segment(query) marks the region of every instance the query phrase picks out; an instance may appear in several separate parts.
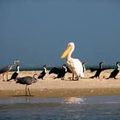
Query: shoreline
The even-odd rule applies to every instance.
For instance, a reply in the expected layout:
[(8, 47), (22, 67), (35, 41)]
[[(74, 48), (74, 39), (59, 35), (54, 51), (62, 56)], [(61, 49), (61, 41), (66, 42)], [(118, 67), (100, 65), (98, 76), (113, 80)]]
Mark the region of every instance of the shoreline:
[[(92, 89), (88, 88), (84, 88), (86, 89), (50, 89), (46, 90), (48, 89), (42, 90), (34, 90), (36, 89), (31, 90), (31, 93), (32, 95), (28, 97), (32, 97), (48, 98), (54, 98), (69, 97), (80, 97), (95, 96), (114, 96), (118, 95), (119, 97), (120, 93), (120, 88), (90, 88)], [(0, 91), (0, 98), (18, 97), (27, 97), (25, 94), (25, 91), (23, 90), (3, 90), (5, 91)]]
[[(29, 87), (32, 97), (72, 97), (89, 96), (114, 95), (120, 95), (120, 75), (117, 76), (117, 79), (111, 79), (107, 80), (105, 79), (109, 74), (111, 71), (111, 70), (102, 72), (101, 77), (100, 79), (90, 79), (89, 76), (93, 76), (91, 75), (95, 74), (88, 71), (86, 71), (85, 75), (86, 75), (84, 79), (81, 79), (77, 81), (72, 81), (68, 80), (68, 76), (69, 77), (72, 75), (67, 73), (65, 77), (65, 80), (57, 79), (53, 79), (53, 76), (55, 76), (55, 74), (49, 75), (47, 74), (44, 79), (45, 80), (39, 80), (31, 85)], [(0, 98), (7, 97), (16, 97), (25, 96), (25, 85), (18, 84), (13, 80), (9, 82), (3, 82), (1, 77), (0, 82)], [(19, 75), (19, 77), (26, 76), (31, 76), (36, 73), (38, 74), (41, 72), (39, 71), (21, 71)], [(10, 77), (13, 72), (10, 72), (9, 74), (9, 78)]]

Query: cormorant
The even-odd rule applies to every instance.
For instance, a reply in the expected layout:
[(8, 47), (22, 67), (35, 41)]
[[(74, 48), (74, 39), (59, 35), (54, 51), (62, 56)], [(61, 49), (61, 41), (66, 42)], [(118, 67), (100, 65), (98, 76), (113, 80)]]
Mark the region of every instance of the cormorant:
[(59, 78), (64, 79), (64, 77), (67, 71), (67, 68), (64, 64), (61, 68), (53, 67), (49, 72), (49, 74), (53, 74), (51, 73), (57, 74), (57, 78), (56, 76), (54, 79)]
[(120, 62), (116, 62), (116, 68), (112, 71), (110, 75), (107, 79), (113, 78), (116, 79), (116, 77), (118, 74), (120, 70), (120, 65), (119, 64)]
[(96, 71), (95, 75), (89, 78), (99, 78), (100, 77), (100, 73), (104, 70), (106, 69), (102, 68), (102, 66), (103, 62), (100, 62), (99, 64), (99, 68), (93, 69), (90, 71)]
[(13, 79), (15, 80), (17, 77), (19, 73), (19, 65), (17, 65), (15, 71), (12, 75), (10, 79), (6, 80), (9, 81)]
[(44, 76), (45, 76), (47, 71), (46, 66), (45, 64), (43, 67), (43, 71), (39, 74), (38, 79), (42, 79), (43, 81)]

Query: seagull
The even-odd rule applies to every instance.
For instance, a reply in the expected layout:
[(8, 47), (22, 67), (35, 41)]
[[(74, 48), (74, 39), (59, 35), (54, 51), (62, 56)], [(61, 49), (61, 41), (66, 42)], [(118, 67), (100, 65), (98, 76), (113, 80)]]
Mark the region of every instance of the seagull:
[(5, 78), (4, 77), (6, 73), (7, 77), (7, 81), (8, 79), (8, 73), (13, 67), (19, 63), (19, 60), (15, 59), (17, 60), (14, 60), (13, 64), (6, 66), (0, 69), (0, 74), (4, 75), (3, 76), (3, 81), (5, 81)]

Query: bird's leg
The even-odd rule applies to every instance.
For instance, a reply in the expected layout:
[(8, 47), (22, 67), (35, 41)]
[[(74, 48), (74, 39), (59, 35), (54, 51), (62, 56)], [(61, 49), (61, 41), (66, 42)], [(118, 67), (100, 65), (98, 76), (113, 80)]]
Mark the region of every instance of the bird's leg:
[(8, 72), (6, 73), (7, 75), (7, 81), (8, 79)]
[(76, 75), (75, 80), (79, 80), (79, 76), (77, 76)]
[(54, 77), (55, 80), (57, 77)]
[(27, 97), (27, 86), (26, 84), (25, 90), (25, 94)]
[(29, 96), (31, 96), (31, 94), (29, 88), (28, 89)]
[(74, 73), (72, 73), (72, 80), (74, 80)]
[(69, 77), (70, 80), (74, 80), (74, 73), (72, 73), (72, 77)]
[(64, 77), (62, 77), (61, 80), (64, 80)]
[(4, 72), (3, 75), (3, 81), (5, 81), (4, 76)]

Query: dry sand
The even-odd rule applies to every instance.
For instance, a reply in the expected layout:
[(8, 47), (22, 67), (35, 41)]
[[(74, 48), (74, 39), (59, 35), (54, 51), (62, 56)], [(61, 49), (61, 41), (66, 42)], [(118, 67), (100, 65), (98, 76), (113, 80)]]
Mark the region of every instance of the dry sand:
[[(118, 74), (117, 79), (110, 79), (108, 80), (104, 78), (107, 78), (112, 70), (106, 70), (101, 73), (100, 79), (90, 79), (89, 77), (95, 74), (90, 72), (91, 71), (86, 71), (85, 74), (85, 78), (83, 79), (79, 79), (79, 81), (71, 81), (67, 78), (71, 76), (70, 72), (65, 75), (65, 80), (58, 79), (54, 79), (52, 78), (56, 75), (52, 74), (52, 75), (47, 74), (44, 78), (44, 80), (39, 79), (37, 82), (29, 86), (32, 96), (39, 97), (68, 97), (81, 96), (85, 96), (104, 95), (120, 95), (120, 74)], [(25, 94), (25, 85), (17, 84), (16, 84), (14, 80), (13, 80), (9, 82), (3, 82), (2, 79), (2, 75), (0, 78), (0, 97), (6, 97), (17, 96), (15, 97), (24, 96)], [(19, 75), (19, 77), (26, 76), (34, 76), (32, 75), (36, 73), (38, 74), (41, 72), (39, 71), (21, 71)], [(13, 72), (9, 72), (9, 77), (10, 77)]]

